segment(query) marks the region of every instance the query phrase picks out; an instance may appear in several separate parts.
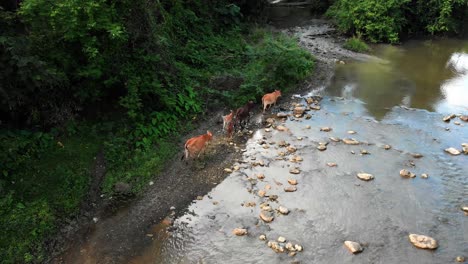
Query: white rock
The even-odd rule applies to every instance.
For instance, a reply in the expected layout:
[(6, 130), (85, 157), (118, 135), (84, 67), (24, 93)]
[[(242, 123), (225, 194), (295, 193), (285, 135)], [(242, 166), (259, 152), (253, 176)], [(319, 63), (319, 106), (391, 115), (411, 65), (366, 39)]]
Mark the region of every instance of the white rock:
[(284, 190), (286, 192), (294, 192), (298, 189), (294, 186), (287, 186), (289, 187), (285, 187)]
[(355, 254), (361, 252), (362, 252), (363, 249), (359, 243), (351, 241), (345, 241), (344, 243), (347, 248), (351, 253)]
[(283, 206), (279, 206), (278, 210), (280, 213), (285, 215), (289, 214), (289, 209)]
[(358, 145), (359, 143), (360, 142), (354, 139), (345, 138), (344, 140), (343, 138), (343, 142), (346, 144), (351, 145)]
[(411, 243), (416, 247), (424, 249), (436, 249), (438, 246), (438, 244), (436, 240), (428, 236), (415, 234), (410, 234), (409, 237)]
[(231, 232), (235, 235), (238, 236), (242, 236), (247, 234), (247, 229), (241, 228), (236, 228)]
[(452, 147), (445, 149), (445, 153), (446, 152), (452, 155), (458, 155), (462, 153), (458, 150)]
[(294, 248), (298, 251), (300, 252), (304, 249), (303, 248), (301, 245), (295, 244)]
[(369, 181), (374, 179), (374, 176), (372, 174), (364, 173), (359, 173), (358, 172), (357, 177), (360, 179), (364, 181)]
[(414, 178), (416, 175), (405, 169), (401, 169), (403, 170), (400, 170), (400, 175), (401, 177), (410, 178)]
[(284, 243), (286, 240), (287, 239), (281, 236), (280, 237), (279, 236), (277, 240), (279, 241), (277, 242)]
[(332, 130), (332, 128), (330, 127), (324, 127), (320, 128), (320, 131), (327, 132), (333, 131)]

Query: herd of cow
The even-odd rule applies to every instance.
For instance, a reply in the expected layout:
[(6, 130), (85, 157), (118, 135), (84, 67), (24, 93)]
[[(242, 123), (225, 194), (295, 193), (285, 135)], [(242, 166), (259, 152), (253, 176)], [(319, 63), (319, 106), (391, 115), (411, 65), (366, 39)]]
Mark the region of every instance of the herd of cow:
[[(250, 120), (250, 113), (254, 106), (254, 102), (250, 100), (247, 104), (239, 108), (235, 111), (231, 110), (228, 115), (223, 116), (223, 129), (227, 134), (227, 136), (231, 138), (233, 133), (237, 128), (243, 129), (245, 124), (247, 124)], [(185, 159), (199, 157), (205, 149), (207, 143), (211, 140), (213, 136), (211, 132), (207, 131), (208, 133), (191, 138), (186, 141), (184, 149), (185, 149), (185, 154), (182, 158), (182, 160), (185, 156)], [(267, 108), (276, 105), (277, 98), (281, 96), (281, 90), (275, 90), (274, 92), (266, 94), (262, 97), (263, 114)]]

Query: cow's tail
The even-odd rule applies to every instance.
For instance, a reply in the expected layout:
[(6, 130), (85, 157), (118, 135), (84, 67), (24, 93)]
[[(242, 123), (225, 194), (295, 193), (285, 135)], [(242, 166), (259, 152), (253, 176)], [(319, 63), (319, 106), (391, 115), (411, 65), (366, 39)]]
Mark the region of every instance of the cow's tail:
[(184, 158), (187, 159), (188, 153), (187, 145), (185, 145), (184, 148), (184, 152), (181, 158), (182, 161)]

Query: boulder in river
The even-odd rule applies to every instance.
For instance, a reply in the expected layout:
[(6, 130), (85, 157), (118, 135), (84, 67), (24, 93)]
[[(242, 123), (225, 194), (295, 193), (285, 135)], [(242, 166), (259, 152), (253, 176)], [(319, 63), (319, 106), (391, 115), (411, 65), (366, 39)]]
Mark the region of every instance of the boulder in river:
[(261, 173), (257, 175), (257, 178), (261, 180), (265, 178), (265, 175), (262, 173)]
[(347, 131), (348, 134), (355, 134), (358, 132), (351, 130)]
[(306, 109), (303, 107), (295, 107), (293, 111), (294, 116), (295, 115), (302, 116), (304, 113)]
[(459, 150), (452, 147), (445, 149), (444, 151), (452, 155), (460, 155), (461, 153)]
[(342, 140), (341, 139), (336, 137), (329, 137), (330, 140), (334, 142), (338, 142)]
[(346, 138), (344, 140), (343, 138), (343, 142), (346, 144), (351, 145), (358, 145), (359, 143), (360, 142), (354, 139)]
[(296, 148), (292, 146), (289, 146), (286, 148), (289, 153), (293, 153), (297, 151), (297, 148)]
[(391, 146), (387, 144), (388, 145), (384, 145), (384, 149), (387, 150), (391, 149)]
[(359, 243), (351, 241), (345, 241), (344, 244), (351, 253), (356, 254), (363, 251), (363, 249), (361, 245)]
[(288, 131), (288, 128), (284, 127), (286, 126), (279, 125), (275, 127), (277, 128), (276, 129), (279, 131)]
[(278, 114), (277, 112), (277, 117), (280, 118), (284, 118), (288, 117), (288, 114), (284, 112), (279, 112)]
[(287, 180), (289, 184), (293, 185), (297, 185), (297, 183), (298, 183), (296, 179), (289, 179)]
[(281, 214), (285, 215), (289, 214), (289, 209), (283, 206), (279, 206), (278, 210)]
[(468, 215), (468, 206), (464, 206), (460, 209), (462, 209), (463, 212), (464, 210), (465, 215)]
[(305, 117), (308, 121), (309, 118), (310, 120), (312, 116), (310, 114), (306, 114)]
[(366, 150), (367, 149), (362, 149), (360, 152), (361, 155), (367, 155), (371, 153)]
[(280, 237), (279, 236), (277, 240), (279, 241), (277, 242), (284, 243), (286, 240), (287, 239), (281, 236)]
[(421, 173), (421, 178), (426, 179), (429, 177), (428, 174), (424, 173), (422, 175)]
[(289, 172), (292, 174), (299, 174), (300, 172), (301, 171), (297, 168), (292, 168), (292, 170), (291, 168)]
[(266, 191), (262, 190), (259, 190), (258, 192), (258, 196), (263, 197), (266, 195)]
[(273, 216), (272, 212), (266, 211), (261, 211), (260, 215), (259, 216), (261, 220), (267, 223), (269, 223), (273, 221), (274, 220), (274, 216)]
[(310, 125), (306, 125), (305, 127), (306, 129), (310, 129), (312, 127)]
[(374, 176), (372, 174), (366, 173), (359, 173), (358, 172), (357, 177), (360, 179), (364, 181), (369, 181), (374, 179)]
[(449, 121), (457, 116), (454, 114), (450, 114), (452, 115), (445, 116), (443, 119), (444, 122), (451, 122)]
[(319, 110), (322, 108), (320, 106), (316, 105), (311, 105), (309, 108), (312, 110)]
[(468, 143), (464, 143), (460, 144), (462, 145), (462, 150), (465, 155), (468, 155)]
[(285, 187), (284, 190), (286, 192), (295, 192), (297, 189), (297, 187), (293, 186), (287, 186), (289, 187)]
[(467, 122), (468, 122), (468, 115), (462, 115), (458, 118), (460, 118), (460, 120)]
[(237, 236), (242, 236), (247, 234), (247, 229), (241, 228), (235, 228), (232, 233)]
[(401, 169), (403, 170), (400, 170), (400, 176), (406, 178), (412, 178), (416, 177), (416, 175), (405, 169)]
[(300, 252), (304, 249), (303, 248), (301, 245), (297, 244), (295, 244), (294, 247), (296, 250), (296, 251)]
[(333, 131), (332, 130), (332, 128), (330, 127), (322, 127), (321, 126), (320, 131), (327, 132)]
[(409, 237), (410, 242), (416, 247), (423, 249), (436, 249), (438, 246), (438, 244), (436, 240), (428, 236), (415, 234), (410, 234)]
[(322, 144), (320, 144), (317, 148), (318, 150), (323, 151), (327, 149), (326, 145)]
[(337, 164), (332, 162), (328, 162), (326, 165), (330, 167), (336, 167), (337, 165)]
[(266, 235), (263, 234), (259, 236), (259, 240), (265, 241), (267, 239)]
[(455, 261), (461, 263), (465, 262), (465, 257), (461, 256), (457, 256), (455, 259)]
[(421, 158), (424, 156), (422, 154), (418, 153), (411, 153), (411, 156), (414, 158)]

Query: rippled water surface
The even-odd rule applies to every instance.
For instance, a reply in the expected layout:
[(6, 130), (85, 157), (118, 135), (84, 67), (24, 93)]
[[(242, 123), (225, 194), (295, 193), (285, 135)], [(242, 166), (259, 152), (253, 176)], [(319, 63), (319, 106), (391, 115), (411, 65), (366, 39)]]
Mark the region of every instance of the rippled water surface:
[[(147, 248), (141, 256), (134, 259), (132, 263), (291, 263), (296, 260), (302, 263), (451, 263), (456, 256), (468, 253), (468, 219), (459, 208), (468, 202), (468, 159), (467, 155), (451, 156), (442, 151), (450, 146), (461, 149), (460, 144), (468, 141), (467, 123), (456, 125), (452, 122), (448, 124), (441, 120), (443, 115), (425, 110), (415, 110), (396, 107), (390, 108), (381, 122), (377, 120), (361, 100), (327, 97), (321, 102), (322, 110), (311, 112), (312, 119), (289, 120), (282, 124), (288, 128), (289, 132), (257, 130), (249, 142), (242, 162), (236, 163), (241, 169), (233, 173), (201, 200), (193, 202), (186, 214), (175, 221), (175, 230), (168, 233), (164, 239), (155, 239), (152, 247)], [(276, 240), (280, 235), (304, 247), (304, 251), (293, 257), (276, 253), (257, 237), (264, 233), (269, 240)], [(437, 239), (440, 245), (435, 251), (417, 249), (408, 242), (408, 233), (428, 235)], [(260, 207), (266, 201), (275, 210), (281, 205), (291, 209), (289, 215), (276, 214), (273, 222), (265, 223), (259, 219)], [(282, 139), (298, 149), (296, 153), (305, 159), (299, 163), (293, 163), (288, 159), (294, 154), (286, 155), (282, 160), (278, 152), (288, 152), (277, 144)], [(356, 256), (351, 254), (342, 246), (345, 240), (357, 241), (364, 245), (364, 251)], [(353, 137), (362, 143), (354, 146), (332, 141), (328, 137)], [(375, 180), (368, 182), (360, 181), (356, 176), (360, 171), (374, 174)], [(289, 186), (287, 179), (298, 179), (297, 192), (285, 192), (284, 187)], [(399, 176), (400, 169), (408, 169), (418, 176), (413, 179), (406, 179)], [(238, 227), (248, 228), (248, 236), (238, 237), (232, 234), (232, 230)], [(258, 190), (266, 190), (267, 196), (278, 195), (278, 200), (273, 202), (258, 195)], [(316, 148), (320, 142), (328, 142), (327, 150), (321, 152)], [(288, 172), (293, 167), (300, 168), (301, 174), (295, 175)], [(320, 132), (322, 126), (332, 127), (332, 132)], [(252, 163), (263, 159), (265, 166), (253, 166)], [(264, 180), (256, 180), (257, 173), (262, 173), (266, 176)], [(245, 207), (246, 202), (256, 202), (256, 207)], [(258, 140), (266, 140), (268, 148), (258, 144)], [(327, 167), (327, 162), (336, 162), (338, 167)], [(419, 153), (424, 156), (418, 159), (413, 157), (411, 153)], [(369, 151), (370, 155), (359, 155), (362, 149)], [(388, 143), (393, 147), (388, 151), (382, 147)], [(421, 179), (422, 172), (430, 175), (428, 179)], [(355, 130), (356, 134), (347, 134), (348, 130)]]
[(379, 61), (369, 62), (355, 62), (338, 66), (335, 77), (328, 90), (331, 95), (360, 99), (364, 102), (367, 110), (374, 116), (379, 119), (383, 118), (394, 105), (401, 105), (443, 113), (468, 111), (468, 41), (446, 39), (448, 40), (412, 41), (401, 46), (382, 45), (374, 48), (374, 54), (386, 61), (384, 62)]

